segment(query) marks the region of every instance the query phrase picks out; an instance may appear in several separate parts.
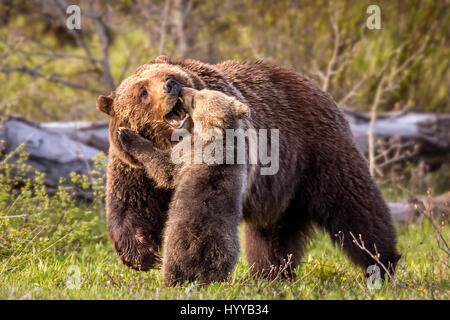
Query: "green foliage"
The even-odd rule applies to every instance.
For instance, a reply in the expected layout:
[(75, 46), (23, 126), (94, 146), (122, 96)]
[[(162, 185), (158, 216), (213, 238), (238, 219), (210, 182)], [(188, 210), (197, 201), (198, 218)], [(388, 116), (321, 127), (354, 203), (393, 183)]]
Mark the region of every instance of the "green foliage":
[[(2, 264), (1, 273), (16, 270), (20, 270), (31, 261), (38, 258), (51, 249), (56, 254), (64, 254), (68, 252), (76, 252), (87, 243), (98, 243), (105, 240), (104, 215), (102, 210), (104, 198), (104, 170), (105, 156), (97, 156), (94, 160), (95, 166), (89, 176), (83, 176), (72, 172), (71, 181), (61, 180), (54, 194), (50, 196), (46, 190), (44, 174), (33, 170), (30, 166), (25, 163), (27, 155), (23, 150), (18, 150), (19, 158), (17, 162), (9, 163), (10, 154), (0, 165), (0, 253)], [(94, 198), (90, 202), (77, 200), (76, 195), (78, 190), (90, 191)]]
[[(390, 71), (396, 63), (400, 64), (408, 59), (428, 38), (428, 44), (423, 53), (395, 78), (395, 87), (388, 92), (378, 110), (383, 111), (406, 107), (425, 112), (449, 112), (448, 83), (450, 79), (448, 33), (450, 26), (450, 13), (447, 2), (430, 0), (378, 1), (381, 11), (381, 30), (368, 30), (365, 26), (368, 15), (365, 10), (372, 2), (343, 0), (337, 1), (255, 1), (241, 0), (225, 1), (214, 0), (210, 1), (192, 1), (192, 7), (185, 13), (184, 32), (187, 48), (185, 52), (180, 51), (180, 37), (173, 25), (173, 12), (169, 17), (164, 31), (162, 27), (165, 1), (138, 1), (96, 2), (99, 11), (105, 12), (103, 19), (111, 40), (107, 51), (111, 75), (116, 85), (140, 65), (146, 63), (161, 53), (177, 58), (193, 58), (213, 63), (228, 59), (245, 60), (265, 59), (292, 68), (322, 82), (314, 67), (325, 72), (333, 55), (335, 36), (330, 19), (334, 19), (339, 29), (340, 43), (335, 67), (343, 69), (331, 76), (327, 90), (340, 102), (361, 80), (365, 78), (355, 95), (342, 104), (362, 110), (369, 109), (380, 78), (378, 74), (393, 52), (401, 47), (401, 51), (386, 70)], [(50, 7), (45, 10), (26, 1), (14, 1), (0, 10), (5, 16), (0, 25), (0, 52), (2, 59), (0, 67), (24, 66), (41, 73), (44, 77), (35, 77), (20, 72), (0, 73), (0, 109), (8, 113), (18, 113), (38, 121), (67, 120), (95, 120), (105, 116), (95, 110), (94, 103), (99, 92), (108, 93), (111, 89), (105, 82), (104, 72), (108, 68), (101, 63), (92, 64), (86, 57), (85, 49), (75, 41), (74, 34), (58, 23), (59, 19), (49, 20), (48, 15), (57, 15)], [(94, 22), (84, 15), (80, 34), (94, 59), (102, 60), (102, 45)], [(48, 75), (56, 75), (65, 80), (85, 86), (86, 90), (72, 88), (48, 79)], [(83, 13), (92, 9), (87, 1), (79, 1)], [(45, 53), (66, 55), (60, 58)]]
[[(328, 236), (321, 231), (310, 241), (302, 265), (296, 270), (297, 279), (290, 282), (276, 280), (272, 281), (257, 278), (249, 273), (247, 262), (242, 254), (234, 271), (230, 282), (214, 283), (207, 286), (199, 286), (195, 284), (187, 284), (177, 288), (162, 289), (161, 270), (152, 270), (148, 272), (138, 272), (124, 266), (117, 258), (111, 245), (104, 242), (87, 242), (76, 252), (67, 251), (62, 253), (52, 248), (38, 257), (34, 257), (20, 269), (2, 273), (0, 280), (0, 299), (17, 299), (21, 298), (42, 299), (224, 299), (418, 299), (449, 299), (450, 283), (448, 276), (449, 261), (443, 252), (438, 249), (433, 232), (419, 225), (411, 224), (399, 230), (399, 246), (403, 256), (398, 267), (396, 283), (384, 283), (381, 288), (372, 290), (367, 287), (364, 271), (354, 266), (337, 247), (333, 246)], [(80, 289), (69, 289), (66, 284), (69, 266), (76, 266), (80, 268)], [(450, 230), (447, 226), (444, 234), (448, 238)]]
[[(51, 196), (46, 189), (44, 175), (31, 169), (26, 163), (27, 155), (21, 146), (14, 154), (8, 154), (0, 165), (0, 299), (212, 299), (449, 299), (450, 283), (448, 277), (449, 257), (438, 245), (438, 235), (428, 220), (399, 227), (399, 249), (403, 256), (398, 265), (396, 281), (383, 284), (380, 289), (372, 290), (367, 287), (364, 271), (355, 266), (330, 240), (326, 234), (320, 231), (310, 241), (301, 265), (295, 270), (297, 277), (294, 281), (288, 282), (278, 280), (268, 281), (251, 275), (243, 252), (229, 282), (215, 283), (205, 286), (186, 283), (183, 287), (162, 289), (161, 271), (138, 272), (128, 268), (120, 262), (106, 236), (104, 208), (105, 155), (94, 157), (94, 167), (88, 176), (72, 173), (69, 181), (61, 180), (57, 189)], [(74, 266), (80, 269), (80, 288), (68, 288), (68, 280), (73, 275), (69, 272)], [(77, 200), (76, 194), (83, 191), (93, 194), (93, 200)], [(450, 233), (449, 224), (442, 224), (442, 236), (447, 240)], [(241, 227), (240, 236), (245, 236)]]

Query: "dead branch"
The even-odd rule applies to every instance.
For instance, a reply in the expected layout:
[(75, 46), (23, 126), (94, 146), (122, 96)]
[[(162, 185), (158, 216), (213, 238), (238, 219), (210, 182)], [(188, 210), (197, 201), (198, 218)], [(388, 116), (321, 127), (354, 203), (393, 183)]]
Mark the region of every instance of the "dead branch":
[(170, 12), (170, 8), (171, 2), (170, 0), (166, 0), (164, 7), (163, 16), (161, 25), (161, 29), (160, 34), (161, 34), (160, 38), (159, 49), (159, 55), (163, 54), (166, 38), (167, 26), (168, 17)]
[(100, 95), (103, 91), (96, 89), (77, 83), (65, 80), (61, 78), (57, 75), (52, 74), (46, 75), (39, 72), (35, 69), (33, 69), (20, 65), (21, 66), (9, 67), (0, 67), (0, 71), (7, 74), (17, 72), (28, 75), (34, 78), (42, 78), (48, 81), (56, 83), (76, 89), (92, 92)]
[(389, 277), (391, 281), (395, 282), (394, 276), (391, 273), (389, 269), (393, 269), (392, 268), (391, 266), (386, 267), (379, 259), (380, 255), (377, 251), (376, 246), (374, 246), (375, 254), (374, 254), (369, 250), (366, 247), (361, 234), (359, 234), (359, 241), (356, 239), (352, 232), (349, 232), (349, 233), (353, 239), (353, 243), (357, 245), (360, 249), (367, 253), (378, 265), (380, 265)]
[[(431, 31), (425, 38), (421, 46), (416, 50), (406, 59), (398, 65), (398, 62), (391, 64), (392, 57), (398, 58), (406, 45), (406, 42), (401, 44), (397, 49), (393, 51), (390, 57), (386, 61), (380, 73), (380, 79), (378, 83), (370, 109), (370, 122), (368, 134), (369, 157), (369, 169), (372, 176), (374, 176), (376, 171), (375, 154), (375, 147), (374, 128), (376, 120), (378, 107), (380, 103), (382, 103), (385, 96), (388, 92), (392, 92), (399, 84), (404, 77), (403, 71), (411, 64), (419, 59), (425, 49), (428, 45), (432, 31)], [(390, 71), (385, 72), (386, 68)]]
[(422, 202), (418, 202), (415, 198), (414, 201), (414, 207), (421, 215), (427, 219), (432, 227), (436, 233), (437, 243), (438, 247), (450, 257), (450, 247), (446, 240), (442, 234), (444, 225), (446, 220), (446, 216), (448, 215), (448, 204), (449, 200), (450, 192), (448, 193), (447, 200), (445, 204), (446, 208), (447, 208), (447, 212), (442, 212), (443, 218), (440, 226), (436, 226), (435, 220), (432, 213), (432, 205), (431, 190), (428, 190), (427, 201), (427, 207), (425, 208)]
[[(21, 73), (34, 78), (41, 78), (45, 80), (75, 89), (87, 91), (100, 94), (113, 90), (115, 85), (110, 66), (108, 50), (111, 44), (111, 39), (109, 35), (109, 29), (104, 20), (104, 14), (95, 9), (95, 3), (91, 1), (89, 10), (85, 10), (83, 17), (90, 20), (93, 26), (92, 31), (98, 35), (99, 43), (101, 50), (99, 57), (94, 56), (93, 51), (87, 43), (83, 32), (79, 30), (67, 30), (73, 38), (77, 45), (83, 50), (84, 54), (70, 54), (58, 52), (53, 48), (37, 40), (32, 39), (28, 39), (27, 43), (31, 43), (35, 46), (31, 49), (25, 50), (21, 48), (22, 41), (13, 45), (9, 44), (7, 39), (1, 39), (8, 49), (7, 55), (15, 53), (19, 53), (25, 56), (26, 63), (11, 66), (3, 64), (0, 68), (0, 72), (8, 74), (13, 73)], [(74, 74), (68, 74), (56, 73), (46, 74), (41, 71), (42, 66), (50, 64), (63, 59), (79, 60), (84, 62), (82, 69), (75, 72), (80, 75), (93, 72), (98, 74), (103, 88), (96, 88), (86, 84), (82, 84), (73, 80)], [(46, 14), (37, 12), (47, 20), (49, 15), (53, 18), (52, 22), (56, 22), (65, 28), (66, 18), (66, 9), (69, 5), (66, 1), (60, 0), (53, 0), (50, 12)], [(34, 64), (32, 58), (38, 56), (50, 58), (39, 64)], [(88, 25), (86, 22), (84, 28)]]
[(188, 53), (188, 47), (187, 38), (185, 34), (185, 25), (184, 27), (185, 16), (183, 10), (185, 7), (185, 1), (181, 0), (174, 0), (173, 17), (172, 23), (175, 27), (176, 32), (177, 36), (177, 50), (179, 54), (180, 58), (185, 58)]

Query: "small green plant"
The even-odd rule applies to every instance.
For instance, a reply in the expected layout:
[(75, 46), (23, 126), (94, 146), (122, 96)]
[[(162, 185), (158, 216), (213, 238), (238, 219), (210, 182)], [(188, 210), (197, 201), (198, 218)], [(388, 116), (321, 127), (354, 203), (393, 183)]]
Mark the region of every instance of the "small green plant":
[[(422, 223), (409, 223), (398, 229), (399, 250), (403, 255), (397, 267), (394, 280), (383, 283), (380, 288), (370, 288), (363, 270), (354, 265), (330, 240), (327, 234), (320, 231), (310, 240), (301, 263), (295, 270), (297, 276), (293, 281), (266, 280), (252, 274), (243, 251), (229, 281), (202, 286), (193, 283), (174, 288), (162, 288), (162, 276), (160, 270), (140, 272), (128, 268), (121, 263), (106, 236), (104, 208), (105, 156), (101, 155), (93, 159), (93, 169), (87, 176), (73, 173), (68, 180), (61, 179), (57, 189), (50, 194), (44, 183), (44, 174), (35, 171), (26, 164), (27, 156), (22, 147), (13, 154), (6, 155), (0, 163), (0, 299), (257, 299), (449, 299), (450, 283), (448, 279), (449, 257), (441, 248), (445, 239), (447, 244), (450, 233), (448, 222), (439, 226), (439, 233), (435, 232), (432, 222), (427, 219)], [(75, 286), (69, 286), (67, 281), (78, 276)], [(90, 200), (81, 200), (79, 194), (90, 195)], [(241, 227), (241, 240), (245, 235)]]
[[(54, 194), (50, 195), (46, 188), (44, 174), (35, 170), (25, 163), (29, 155), (21, 147), (15, 151), (15, 156), (7, 155), (0, 164), (0, 260), (2, 264), (0, 272), (10, 271), (20, 269), (31, 259), (39, 256), (51, 249), (62, 254), (68, 251), (74, 252), (87, 243), (106, 240), (104, 225), (104, 207), (105, 155), (100, 155), (93, 159), (94, 167), (89, 176), (72, 173), (69, 181), (61, 178)], [(79, 189), (92, 195), (92, 200), (78, 200)], [(17, 161), (11, 162), (14, 157)]]

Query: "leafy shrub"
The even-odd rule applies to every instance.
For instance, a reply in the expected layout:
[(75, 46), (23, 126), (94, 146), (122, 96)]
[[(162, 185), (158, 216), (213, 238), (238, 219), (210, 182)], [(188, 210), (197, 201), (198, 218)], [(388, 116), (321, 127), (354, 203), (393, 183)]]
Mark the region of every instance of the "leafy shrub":
[[(94, 168), (88, 175), (82, 175), (72, 172), (69, 181), (61, 177), (55, 193), (50, 195), (44, 183), (44, 174), (35, 170), (26, 163), (28, 155), (21, 146), (15, 153), (18, 157), (8, 154), (0, 164), (0, 259), (3, 265), (1, 272), (8, 270), (15, 270), (47, 250), (56, 250), (61, 253), (77, 251), (85, 243), (102, 241), (106, 239), (105, 227), (104, 202), (105, 166), (106, 158), (103, 153), (93, 159)], [(77, 196), (81, 190), (94, 196), (89, 200), (82, 200)], [(11, 161), (14, 157), (18, 160)]]

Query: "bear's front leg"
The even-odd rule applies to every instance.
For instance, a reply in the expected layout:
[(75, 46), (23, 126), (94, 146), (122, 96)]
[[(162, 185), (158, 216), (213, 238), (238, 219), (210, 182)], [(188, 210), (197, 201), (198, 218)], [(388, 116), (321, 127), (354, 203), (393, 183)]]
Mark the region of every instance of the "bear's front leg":
[(171, 160), (170, 151), (163, 151), (153, 146), (152, 142), (144, 138), (140, 135), (130, 130), (122, 127), (118, 129), (118, 140), (122, 148), (127, 152), (135, 159), (142, 164), (146, 171), (147, 175), (155, 181), (158, 187), (172, 189), (175, 183), (174, 180), (178, 168)]
[(108, 163), (106, 207), (109, 237), (120, 259), (128, 266), (137, 270), (146, 270), (160, 266), (161, 259), (158, 250), (162, 242), (162, 234), (167, 215), (167, 210), (171, 195), (170, 190), (156, 188), (155, 183), (148, 177), (143, 169), (132, 168), (119, 159), (115, 150), (111, 148)]
[(110, 145), (108, 157), (106, 196), (106, 203), (107, 225), (109, 237), (118, 255), (125, 265), (138, 270), (146, 270), (160, 266), (161, 258), (158, 251), (162, 244), (163, 232), (167, 218), (167, 211), (172, 194), (172, 190), (158, 188), (153, 179), (149, 178), (144, 168), (130, 155), (121, 148), (117, 133), (120, 123), (119, 119), (112, 118), (109, 127), (109, 135)]
[(184, 169), (170, 206), (164, 237), (163, 280), (164, 286), (173, 286), (184, 282), (197, 280), (199, 284), (204, 284), (217, 281), (223, 281), (228, 279), (237, 261), (239, 253), (238, 227), (242, 212), (242, 204), (243, 182), (244, 176), (241, 165), (223, 165), (217, 166), (193, 165)]

